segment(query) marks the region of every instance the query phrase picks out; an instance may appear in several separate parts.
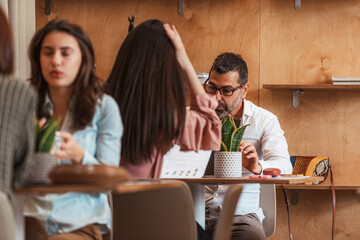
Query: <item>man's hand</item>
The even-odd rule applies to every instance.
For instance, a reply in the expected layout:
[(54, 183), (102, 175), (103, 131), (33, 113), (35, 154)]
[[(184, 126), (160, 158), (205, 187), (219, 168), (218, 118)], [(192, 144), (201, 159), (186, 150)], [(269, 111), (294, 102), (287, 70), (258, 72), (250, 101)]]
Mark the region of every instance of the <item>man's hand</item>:
[(249, 142), (243, 142), (240, 144), (239, 151), (242, 151), (242, 166), (249, 170), (251, 172), (255, 174), (261, 174), (262, 170), (262, 166), (259, 163), (259, 158), (254, 145), (253, 145)]

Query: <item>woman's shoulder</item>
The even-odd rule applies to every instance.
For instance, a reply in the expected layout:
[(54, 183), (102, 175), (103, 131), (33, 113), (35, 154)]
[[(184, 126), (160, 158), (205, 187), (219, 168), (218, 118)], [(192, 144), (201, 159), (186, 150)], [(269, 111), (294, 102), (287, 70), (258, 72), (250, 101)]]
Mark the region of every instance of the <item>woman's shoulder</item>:
[(104, 93), (101, 97), (98, 98), (98, 104), (102, 107), (110, 107), (108, 106), (112, 107), (116, 106), (117, 108), (117, 104), (115, 100), (112, 96), (109, 95)]
[(21, 96), (26, 96), (30, 99), (36, 99), (37, 94), (35, 90), (28, 82), (14, 78), (6, 77), (2, 75), (0, 75), (0, 83), (1, 89), (7, 89), (6, 92), (8, 94), (12, 93)]
[(98, 107), (103, 114), (105, 112), (110, 114), (114, 113), (119, 112), (119, 108), (118, 105), (114, 99), (114, 98), (109, 95), (104, 93), (101, 97), (98, 98)]
[(0, 73), (0, 84), (3, 86), (9, 86), (9, 87), (22, 89), (22, 88), (26, 89), (30, 88), (29, 83), (25, 81), (24, 81), (14, 78), (7, 76), (1, 75)]
[(121, 128), (122, 124), (119, 108), (116, 102), (110, 95), (104, 94), (102, 96), (98, 98), (98, 103), (97, 107), (96, 112), (93, 119), (98, 124), (105, 126), (110, 126), (115, 129), (120, 128)]

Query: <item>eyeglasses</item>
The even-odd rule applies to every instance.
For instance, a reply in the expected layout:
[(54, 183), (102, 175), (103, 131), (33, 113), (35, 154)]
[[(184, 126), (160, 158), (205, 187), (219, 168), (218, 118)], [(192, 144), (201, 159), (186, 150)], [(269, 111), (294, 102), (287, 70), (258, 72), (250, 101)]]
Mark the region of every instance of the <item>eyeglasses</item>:
[(213, 85), (206, 83), (210, 80), (208, 79), (207, 79), (204, 84), (204, 88), (206, 92), (210, 94), (214, 94), (215, 95), (218, 90), (222, 96), (232, 96), (235, 91), (242, 88), (245, 85), (243, 84), (238, 87), (230, 89), (228, 88), (217, 88)]

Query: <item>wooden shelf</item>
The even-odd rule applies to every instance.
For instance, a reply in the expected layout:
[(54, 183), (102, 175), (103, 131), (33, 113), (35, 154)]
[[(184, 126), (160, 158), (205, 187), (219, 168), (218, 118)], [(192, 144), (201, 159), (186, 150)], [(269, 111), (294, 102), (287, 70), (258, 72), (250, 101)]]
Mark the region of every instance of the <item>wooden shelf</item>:
[(324, 84), (264, 84), (262, 88), (275, 90), (278, 89), (282, 89), (301, 90), (356, 90), (360, 89), (360, 85), (342, 85)]
[(293, 96), (292, 100), (293, 106), (294, 108), (298, 107), (299, 103), (299, 97), (300, 93), (304, 93), (305, 90), (356, 90), (360, 90), (360, 85), (343, 85), (323, 84), (263, 84), (263, 88), (265, 89), (276, 90), (288, 89), (293, 91)]

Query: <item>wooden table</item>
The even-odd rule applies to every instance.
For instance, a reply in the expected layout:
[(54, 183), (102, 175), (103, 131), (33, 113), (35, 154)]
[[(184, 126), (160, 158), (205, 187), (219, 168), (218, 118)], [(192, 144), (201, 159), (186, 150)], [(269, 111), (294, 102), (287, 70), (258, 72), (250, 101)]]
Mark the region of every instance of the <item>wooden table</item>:
[(136, 179), (127, 181), (114, 183), (105, 183), (67, 184), (36, 185), (27, 186), (15, 189), (12, 191), (17, 195), (35, 195), (54, 194), (58, 194), (70, 192), (92, 193), (93, 192), (104, 192), (115, 191), (119, 193), (125, 193), (150, 190), (171, 187), (176, 187), (181, 185), (178, 181), (172, 180), (141, 179)]
[(24, 221), (23, 210), (25, 198), (29, 196), (49, 194), (61, 194), (71, 192), (89, 193), (98, 192), (104, 192), (106, 193), (111, 191), (119, 193), (127, 193), (139, 191), (145, 191), (150, 190), (177, 187), (181, 187), (181, 182), (173, 180), (163, 180), (140, 179), (136, 180), (132, 180), (121, 182), (105, 183), (107, 182), (99, 183), (90, 183), (64, 184), (42, 185), (35, 185), (18, 188), (13, 190), (16, 196), (15, 203), (16, 205), (14, 210), (15, 212), (17, 235), (17, 240), (25, 240), (24, 228), (25, 226)]
[(195, 179), (177, 179), (188, 183), (207, 184), (243, 184), (248, 183), (271, 184), (286, 184), (290, 185), (297, 184), (302, 184), (322, 181), (325, 179), (322, 177), (276, 177), (268, 179), (254, 178), (245, 177), (235, 178), (221, 178), (210, 176), (204, 176), (203, 178)]
[(221, 184), (243, 184), (248, 183), (271, 184), (284, 184), (289, 185), (302, 184), (322, 181), (325, 179), (322, 177), (276, 177), (269, 179), (251, 178), (247, 177), (233, 178), (221, 178), (210, 176), (206, 176), (198, 179), (190, 179), (185, 178), (176, 180), (181, 180), (189, 184), (193, 197), (194, 204), (195, 210), (195, 217), (197, 222), (205, 229), (205, 189), (204, 185)]

